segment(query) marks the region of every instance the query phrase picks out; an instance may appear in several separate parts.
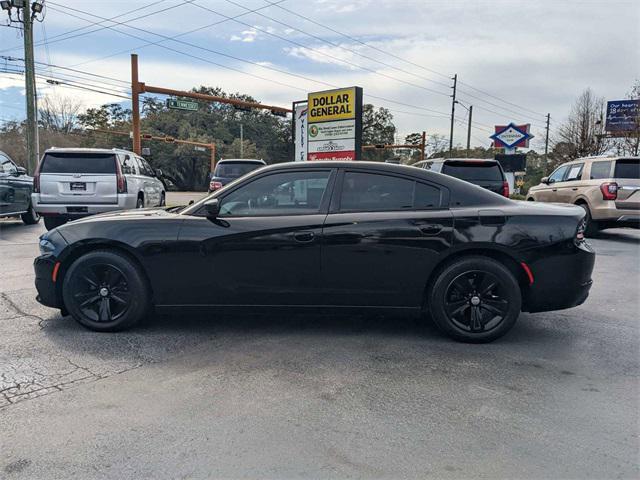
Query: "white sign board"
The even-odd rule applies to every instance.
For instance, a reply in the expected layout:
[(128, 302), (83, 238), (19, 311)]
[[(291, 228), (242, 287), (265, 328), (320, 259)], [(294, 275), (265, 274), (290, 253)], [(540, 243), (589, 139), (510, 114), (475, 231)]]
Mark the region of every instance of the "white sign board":
[(313, 153), (336, 152), (341, 151), (351, 151), (355, 150), (355, 138), (349, 138), (347, 139), (343, 139), (320, 141), (310, 141), (308, 145), (308, 151), (310, 154)]
[(351, 138), (355, 138), (355, 134), (356, 124), (355, 120), (343, 120), (341, 121), (336, 121), (320, 123), (314, 123), (309, 126), (309, 141), (320, 141), (344, 139)]
[(301, 103), (295, 105), (293, 114), (294, 116), (294, 144), (295, 146), (294, 161), (307, 161), (307, 128), (308, 124), (307, 117), (308, 109), (307, 104)]

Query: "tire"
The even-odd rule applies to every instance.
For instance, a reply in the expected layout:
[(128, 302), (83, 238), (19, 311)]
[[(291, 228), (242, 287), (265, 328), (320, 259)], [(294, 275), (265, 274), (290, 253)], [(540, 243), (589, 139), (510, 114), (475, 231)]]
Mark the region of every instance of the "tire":
[(136, 205), (136, 209), (139, 209), (144, 208), (144, 199), (140, 194), (137, 199)]
[(472, 256), (462, 258), (446, 266), (438, 275), (428, 295), (428, 306), (434, 322), (443, 333), (458, 341), (470, 343), (487, 343), (502, 337), (513, 327), (520, 313), (522, 300), (519, 284), (511, 271), (498, 261), (485, 257)]
[(108, 250), (99, 250), (83, 255), (75, 260), (64, 277), (62, 290), (65, 307), (78, 323), (91, 330), (102, 332), (110, 332), (119, 331), (133, 327), (145, 317), (150, 307), (150, 291), (143, 273), (138, 265), (123, 254)]
[(160, 206), (166, 206), (166, 199), (165, 192), (163, 192), (161, 193)]
[(44, 223), (47, 230), (51, 230), (66, 223), (66, 220), (60, 217), (52, 216), (54, 217), (44, 217)]
[(34, 209), (31, 203), (30, 201), (27, 212), (21, 214), (21, 218), (24, 224), (29, 225), (37, 224), (40, 220), (40, 216)]
[(585, 225), (585, 229), (584, 233), (586, 237), (592, 237), (596, 235), (600, 230), (600, 226), (597, 222), (592, 219), (591, 213), (589, 207), (583, 203), (577, 204), (584, 209), (586, 214), (585, 219), (586, 224)]

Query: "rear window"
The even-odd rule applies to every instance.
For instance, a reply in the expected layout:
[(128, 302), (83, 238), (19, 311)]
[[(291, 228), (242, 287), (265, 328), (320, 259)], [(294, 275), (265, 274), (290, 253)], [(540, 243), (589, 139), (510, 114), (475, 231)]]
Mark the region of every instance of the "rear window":
[(217, 165), (213, 176), (222, 177), (227, 177), (236, 178), (244, 175), (264, 165), (259, 163), (237, 162), (224, 162)]
[(57, 173), (70, 174), (75, 173), (98, 174), (116, 174), (115, 154), (97, 154), (75, 153), (47, 153), (44, 157), (40, 169), (40, 173)]
[(503, 181), (503, 176), (498, 164), (493, 162), (471, 163), (466, 162), (462, 163), (445, 163), (442, 169), (442, 173), (467, 181)]
[(640, 179), (640, 160), (630, 159), (626, 159), (622, 160), (617, 160), (615, 167), (614, 178), (621, 179)]

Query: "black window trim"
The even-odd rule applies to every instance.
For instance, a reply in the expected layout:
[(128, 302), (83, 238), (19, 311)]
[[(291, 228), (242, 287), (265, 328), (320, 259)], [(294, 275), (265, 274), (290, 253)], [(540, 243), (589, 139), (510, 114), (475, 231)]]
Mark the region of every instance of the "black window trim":
[[(361, 168), (354, 166), (355, 167), (340, 168), (337, 176), (329, 210), (329, 214), (350, 213), (369, 213), (396, 212), (436, 211), (449, 209), (449, 189), (442, 185), (412, 175), (373, 169), (369, 168)], [(366, 209), (348, 210), (340, 210), (340, 203), (345, 173), (352, 172), (373, 174), (390, 176), (421, 183), (440, 190), (440, 206), (431, 208), (414, 208), (416, 207), (398, 210), (370, 210)]]
[[(298, 168), (269, 171), (253, 176), (238, 184), (233, 188), (221, 195), (210, 197), (219, 199), (220, 205), (226, 197), (242, 187), (262, 178), (268, 176), (286, 173), (307, 172), (319, 172), (329, 171), (329, 176), (326, 188), (319, 206), (318, 211), (311, 213), (306, 212), (294, 213), (279, 213), (267, 215), (226, 215), (218, 217), (222, 220), (238, 218), (263, 218), (292, 216), (315, 215), (327, 215), (334, 188), (338, 169), (330, 167), (318, 167), (316, 168)], [(206, 217), (204, 203), (198, 210), (190, 215), (198, 217)]]

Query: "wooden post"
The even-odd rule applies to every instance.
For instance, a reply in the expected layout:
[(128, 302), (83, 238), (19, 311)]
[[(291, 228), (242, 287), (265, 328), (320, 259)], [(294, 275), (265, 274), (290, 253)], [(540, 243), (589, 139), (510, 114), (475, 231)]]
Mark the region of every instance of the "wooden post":
[(140, 115), (139, 96), (140, 85), (139, 87), (138, 70), (138, 59), (137, 54), (131, 54), (131, 80), (132, 102), (132, 136), (133, 150), (137, 155), (141, 155)]
[(210, 172), (213, 173), (215, 169), (216, 159), (215, 160), (216, 152), (216, 144), (214, 143), (210, 145), (210, 155), (211, 153), (210, 162)]
[(426, 133), (424, 130), (422, 133), (421, 149), (420, 160), (424, 160), (425, 159), (426, 139)]

